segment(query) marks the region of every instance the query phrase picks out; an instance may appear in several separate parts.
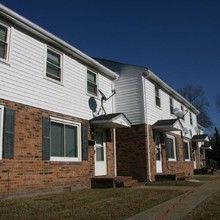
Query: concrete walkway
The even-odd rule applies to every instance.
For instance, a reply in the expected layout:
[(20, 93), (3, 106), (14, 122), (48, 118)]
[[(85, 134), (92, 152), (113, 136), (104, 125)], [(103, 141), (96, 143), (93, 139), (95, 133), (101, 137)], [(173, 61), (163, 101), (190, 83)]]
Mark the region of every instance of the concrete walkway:
[[(220, 178), (214, 180), (210, 181), (199, 187), (191, 187), (183, 194), (175, 198), (158, 205), (151, 208), (141, 213), (131, 217), (126, 220), (177, 220), (182, 218), (185, 216), (204, 200), (218, 191), (220, 191)], [(177, 187), (177, 189), (181, 189), (181, 187)], [(219, 176), (220, 172), (218, 170), (218, 174)], [(187, 190), (185, 186), (184, 191)]]

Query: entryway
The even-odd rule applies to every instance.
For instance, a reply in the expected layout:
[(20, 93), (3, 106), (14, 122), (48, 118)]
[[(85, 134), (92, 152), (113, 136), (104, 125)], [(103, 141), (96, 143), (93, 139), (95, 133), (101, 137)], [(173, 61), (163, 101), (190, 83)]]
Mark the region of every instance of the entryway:
[(95, 131), (95, 143), (94, 147), (95, 153), (95, 176), (102, 176), (107, 175), (107, 167), (106, 152), (106, 148), (105, 135), (104, 131), (100, 130), (101, 131)]
[(160, 137), (159, 133), (158, 132), (155, 136), (156, 150), (156, 173), (162, 173), (162, 154), (161, 150)]

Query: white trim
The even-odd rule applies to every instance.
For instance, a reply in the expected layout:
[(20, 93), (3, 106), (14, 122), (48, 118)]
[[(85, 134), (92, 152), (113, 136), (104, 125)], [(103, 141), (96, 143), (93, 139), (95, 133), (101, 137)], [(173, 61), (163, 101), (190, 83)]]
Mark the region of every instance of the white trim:
[[(185, 159), (185, 153), (184, 156), (184, 161), (191, 161), (190, 152), (190, 148), (189, 141), (185, 139), (182, 141), (185, 143), (187, 143), (188, 151), (188, 155), (189, 159)], [(184, 146), (182, 147), (184, 148)], [(183, 149), (183, 150), (184, 150), (185, 149)]]
[(2, 160), (3, 148), (3, 128), (4, 114), (4, 106), (2, 105), (0, 105), (0, 160)]
[(70, 125), (76, 127), (77, 127), (77, 144), (78, 156), (76, 157), (56, 157), (50, 156), (50, 161), (54, 161), (67, 162), (81, 162), (82, 160), (81, 143), (81, 123), (73, 121), (63, 119), (52, 117), (50, 117), (52, 123), (53, 122), (68, 125)]
[(6, 50), (7, 49), (6, 53), (6, 57), (5, 59), (1, 58), (0, 57), (0, 61), (4, 63), (9, 64), (9, 57), (10, 51), (11, 45), (10, 47), (11, 43), (11, 27), (7, 25), (1, 21), (0, 24), (0, 25), (5, 27), (6, 29), (7, 27), (7, 37), (6, 42), (7, 46)]
[[(99, 91), (98, 93), (99, 87), (99, 73), (96, 72), (88, 68), (87, 67), (86, 74), (86, 94), (92, 97), (97, 98), (99, 97)], [(97, 95), (93, 94), (89, 92), (88, 91), (88, 71), (94, 74), (95, 74), (96, 78), (96, 85), (97, 91)]]
[[(63, 85), (63, 76), (64, 70), (63, 72), (64, 64), (63, 66), (64, 60), (63, 61), (64, 57), (64, 54), (57, 50), (47, 45), (45, 45), (45, 61), (44, 74), (44, 78), (48, 80), (58, 84)], [(48, 49), (59, 55), (60, 55), (60, 81), (56, 80), (49, 76), (47, 76), (47, 53)]]
[(174, 136), (168, 135), (167, 134), (167, 138), (174, 140), (173, 141), (173, 148), (174, 154), (174, 158), (168, 158), (168, 161), (177, 161), (176, 150), (176, 141)]

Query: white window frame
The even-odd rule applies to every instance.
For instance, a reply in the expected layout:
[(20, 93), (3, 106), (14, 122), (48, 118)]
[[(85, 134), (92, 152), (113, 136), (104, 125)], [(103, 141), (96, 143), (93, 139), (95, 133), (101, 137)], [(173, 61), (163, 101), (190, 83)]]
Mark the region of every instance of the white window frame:
[[(67, 120), (63, 119), (56, 118), (54, 117), (50, 117), (50, 121), (53, 122), (57, 123), (62, 124), (73, 126), (77, 128), (77, 144), (78, 156), (76, 157), (55, 157), (50, 155), (50, 159), (51, 161), (68, 162), (81, 162), (82, 160), (81, 139), (81, 123)], [(51, 135), (50, 133), (50, 138), (52, 138)], [(51, 145), (50, 148), (51, 150)]]
[[(191, 161), (190, 152), (190, 148), (189, 141), (187, 140), (182, 141), (187, 144), (188, 150), (188, 159), (185, 159), (185, 152), (184, 155), (184, 160), (187, 161)], [(185, 146), (183, 146), (183, 147), (185, 151)]]
[[(156, 107), (161, 108), (161, 92), (160, 88), (156, 85), (155, 86), (155, 103)], [(159, 101), (159, 105), (157, 105), (157, 98)], [(158, 92), (158, 96), (157, 94)]]
[[(90, 69), (87, 69), (86, 74), (86, 93), (90, 96), (98, 97), (99, 82), (99, 76), (98, 78), (99, 74), (95, 72)], [(93, 73), (96, 77), (96, 84), (92, 83), (95, 85), (96, 85), (96, 91), (97, 89), (96, 93), (98, 94), (95, 94), (91, 92), (88, 91), (88, 72), (89, 72)]]
[[(59, 84), (63, 84), (63, 62), (64, 64), (63, 59), (64, 55), (60, 52), (50, 47), (46, 46), (45, 53), (45, 78), (49, 80)], [(49, 50), (59, 55), (60, 57), (60, 80), (57, 80), (47, 74), (47, 65), (48, 61), (47, 60), (48, 50)]]
[(174, 99), (170, 97), (169, 98), (170, 110), (170, 114), (173, 115), (174, 115)]
[(7, 49), (6, 47), (7, 52), (6, 50), (6, 56), (4, 60), (4, 58), (0, 58), (0, 61), (8, 63), (9, 61), (9, 56), (10, 46), (11, 32), (11, 28), (10, 27), (6, 25), (1, 22), (0, 21), (0, 25), (5, 27), (6, 29), (7, 27), (7, 38), (5, 43), (7, 44)]
[(166, 137), (173, 140), (173, 146), (174, 158), (169, 158), (168, 156), (168, 161), (177, 161), (176, 148), (176, 140), (174, 136), (168, 135)]
[(194, 125), (193, 124), (192, 112), (189, 112), (190, 124), (190, 125)]
[(4, 122), (3, 124), (4, 120), (4, 106), (2, 105), (0, 105), (0, 160), (2, 160), (3, 150), (3, 126)]

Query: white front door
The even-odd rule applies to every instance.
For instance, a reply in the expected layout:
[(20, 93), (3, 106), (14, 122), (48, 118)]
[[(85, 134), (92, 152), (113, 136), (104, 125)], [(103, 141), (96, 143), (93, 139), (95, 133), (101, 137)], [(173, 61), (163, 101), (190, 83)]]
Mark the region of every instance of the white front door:
[(106, 149), (105, 136), (103, 131), (95, 131), (95, 144), (94, 148), (95, 152), (95, 176), (100, 176), (107, 175), (107, 168), (106, 153)]
[(159, 134), (157, 134), (155, 135), (156, 151), (156, 173), (162, 173), (162, 156), (161, 149), (160, 138)]
[(196, 150), (194, 150), (192, 154), (193, 159), (194, 169), (198, 168), (196, 166)]

